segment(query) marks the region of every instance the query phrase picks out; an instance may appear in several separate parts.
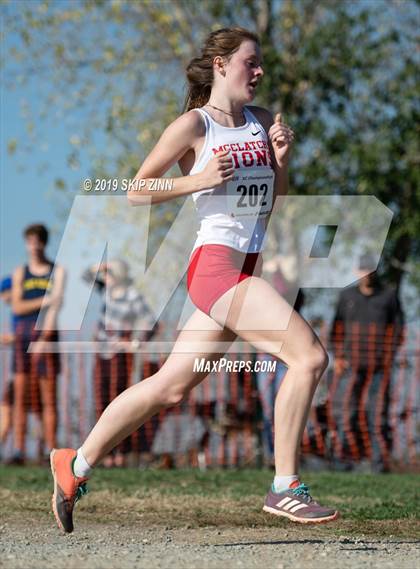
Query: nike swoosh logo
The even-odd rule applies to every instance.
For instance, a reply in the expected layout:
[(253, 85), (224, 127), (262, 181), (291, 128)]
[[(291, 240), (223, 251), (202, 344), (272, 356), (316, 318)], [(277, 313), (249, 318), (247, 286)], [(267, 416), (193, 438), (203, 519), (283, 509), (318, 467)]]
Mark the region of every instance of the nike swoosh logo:
[(250, 133), (255, 136), (262, 131), (260, 130), (258, 130), (258, 131), (254, 133), (254, 132)]

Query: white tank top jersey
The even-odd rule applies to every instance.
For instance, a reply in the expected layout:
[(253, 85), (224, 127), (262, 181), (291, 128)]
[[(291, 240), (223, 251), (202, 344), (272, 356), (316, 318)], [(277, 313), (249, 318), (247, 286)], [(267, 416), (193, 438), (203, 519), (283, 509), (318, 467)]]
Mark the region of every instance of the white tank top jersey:
[(228, 246), (245, 253), (254, 253), (262, 250), (264, 242), (267, 215), (271, 212), (273, 199), (274, 172), (271, 163), (267, 135), (262, 125), (248, 108), (244, 107), (246, 123), (239, 127), (225, 127), (219, 124), (202, 108), (194, 109), (202, 115), (206, 128), (205, 142), (201, 151), (190, 172), (191, 175), (201, 172), (218, 151), (229, 150), (235, 169), (233, 179), (216, 187), (193, 193), (192, 196), (197, 210), (200, 226), (193, 250), (202, 245), (209, 244), (220, 244)]

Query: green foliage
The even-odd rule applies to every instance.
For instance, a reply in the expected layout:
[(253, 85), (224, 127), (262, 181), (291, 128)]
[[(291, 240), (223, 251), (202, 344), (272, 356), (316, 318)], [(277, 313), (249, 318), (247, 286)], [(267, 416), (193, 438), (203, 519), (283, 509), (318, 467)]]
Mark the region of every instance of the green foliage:
[[(419, 83), (417, 78), (416, 41), (419, 6), (415, 1), (338, 2), (331, 0), (284, 0), (280, 3), (269, 0), (235, 0), (191, 2), (138, 2), (81, 0), (60, 3), (24, 1), (4, 4), (5, 27), (12, 38), (10, 52), (6, 54), (9, 83), (23, 84), (34, 75), (46, 78), (43, 99), (36, 104), (37, 121), (35, 130), (43, 128), (39, 118), (58, 108), (64, 117), (81, 110), (90, 120), (80, 120), (69, 156), (68, 167), (78, 169), (80, 152), (89, 152), (93, 177), (132, 177), (167, 124), (179, 114), (185, 94), (183, 70), (209, 31), (225, 25), (239, 24), (256, 30), (261, 36), (266, 76), (255, 102), (281, 112), (297, 134), (291, 171), (291, 191), (300, 195), (323, 194), (374, 194), (396, 213), (385, 251), (385, 264), (390, 277), (398, 284), (408, 258), (419, 250), (418, 229), (420, 225), (419, 156)], [(180, 205), (170, 202), (161, 206), (152, 221), (160, 240)], [(97, 130), (106, 135), (107, 147), (96, 150), (94, 140)], [(21, 152), (25, 141), (9, 141), (9, 152)], [(56, 189), (70, 198), (61, 183), (56, 183)]]

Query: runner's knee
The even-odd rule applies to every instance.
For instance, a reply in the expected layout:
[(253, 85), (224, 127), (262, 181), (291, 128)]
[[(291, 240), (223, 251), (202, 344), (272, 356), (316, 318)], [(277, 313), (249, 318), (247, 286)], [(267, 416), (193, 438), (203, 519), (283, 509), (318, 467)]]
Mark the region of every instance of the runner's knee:
[(305, 349), (301, 355), (289, 364), (296, 369), (298, 369), (305, 373), (305, 375), (309, 373), (310, 375), (319, 380), (328, 366), (329, 360), (327, 353), (320, 343), (312, 345), (309, 349)]
[(161, 402), (164, 407), (172, 407), (180, 404), (183, 400), (188, 394), (188, 390), (176, 389), (169, 389), (161, 396)]

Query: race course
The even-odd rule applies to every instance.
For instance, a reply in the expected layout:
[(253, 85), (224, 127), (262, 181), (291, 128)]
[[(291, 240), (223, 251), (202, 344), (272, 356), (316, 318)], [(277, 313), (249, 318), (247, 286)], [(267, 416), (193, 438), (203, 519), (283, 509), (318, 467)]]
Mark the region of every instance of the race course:
[(269, 470), (215, 471), (178, 470), (174, 471), (98, 469), (90, 485), (90, 492), (77, 506), (75, 513), (75, 533), (63, 536), (56, 526), (49, 508), (51, 483), (48, 469), (0, 467), (0, 507), (0, 566), (6, 568), (147, 568), (224, 568), (273, 567), (278, 569), (322, 567), (326, 569), (367, 568), (413, 568), (419, 565), (420, 553), (418, 507), (416, 503), (416, 476), (411, 474), (371, 475), (340, 473), (320, 473), (302, 476), (319, 502), (339, 507), (342, 517), (335, 523), (317, 527), (296, 525), (261, 511), (265, 490), (272, 478)]

